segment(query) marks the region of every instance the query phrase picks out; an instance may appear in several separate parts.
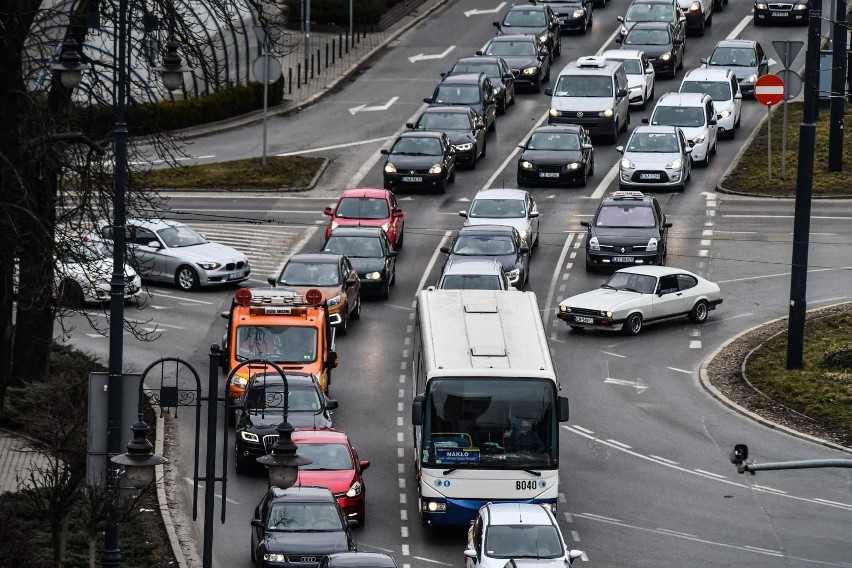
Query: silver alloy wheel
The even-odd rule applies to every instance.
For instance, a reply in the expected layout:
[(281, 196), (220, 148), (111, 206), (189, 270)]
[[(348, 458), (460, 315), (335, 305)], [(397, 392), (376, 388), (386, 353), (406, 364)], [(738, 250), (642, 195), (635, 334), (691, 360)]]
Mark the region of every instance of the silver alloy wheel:
[(690, 320), (695, 323), (702, 323), (707, 320), (708, 314), (708, 306), (706, 301), (701, 300), (695, 304), (689, 315)]
[(176, 281), (179, 287), (180, 288), (185, 291), (189, 291), (198, 288), (199, 284), (199, 278), (197, 272), (189, 266), (184, 265), (178, 268), (176, 277)]

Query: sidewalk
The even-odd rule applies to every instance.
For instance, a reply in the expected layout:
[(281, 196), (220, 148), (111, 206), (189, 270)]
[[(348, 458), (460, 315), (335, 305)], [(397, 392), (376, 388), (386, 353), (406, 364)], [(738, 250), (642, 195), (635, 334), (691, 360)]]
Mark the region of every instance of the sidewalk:
[(28, 447), (25, 439), (13, 433), (0, 429), (0, 492), (17, 492), (19, 487), (19, 479), (26, 479), (32, 467), (43, 466), (47, 464), (46, 458)]

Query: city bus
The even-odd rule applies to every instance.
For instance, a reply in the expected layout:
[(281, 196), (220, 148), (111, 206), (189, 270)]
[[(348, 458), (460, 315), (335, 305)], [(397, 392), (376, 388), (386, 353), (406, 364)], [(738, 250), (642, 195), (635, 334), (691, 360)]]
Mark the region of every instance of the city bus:
[(483, 504), (502, 502), (541, 503), (555, 511), (558, 499), (559, 423), (568, 420), (568, 398), (559, 395), (561, 388), (551, 357), (535, 294), (530, 292), (473, 290), (422, 290), (417, 295), (413, 357), (414, 393), (412, 412), (419, 505), (422, 523), (428, 526), (468, 525)]

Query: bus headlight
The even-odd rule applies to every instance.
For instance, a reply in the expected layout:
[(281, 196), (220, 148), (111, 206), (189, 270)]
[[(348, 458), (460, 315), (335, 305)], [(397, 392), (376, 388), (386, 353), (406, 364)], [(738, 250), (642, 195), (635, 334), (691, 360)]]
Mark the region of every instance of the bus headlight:
[(422, 504), (422, 510), (425, 512), (446, 512), (447, 508), (446, 502), (430, 501), (424, 501)]

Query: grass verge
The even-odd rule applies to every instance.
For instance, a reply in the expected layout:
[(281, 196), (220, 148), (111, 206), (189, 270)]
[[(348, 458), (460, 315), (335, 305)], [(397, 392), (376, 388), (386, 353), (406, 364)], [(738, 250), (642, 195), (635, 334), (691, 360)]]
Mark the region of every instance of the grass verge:
[[(741, 191), (775, 197), (794, 197), (796, 189), (796, 175), (798, 164), (799, 128), (802, 121), (802, 102), (788, 103), (788, 116), (786, 164), (786, 179), (781, 179), (781, 161), (783, 114), (781, 104), (772, 110), (772, 176), (770, 182), (767, 161), (768, 138), (766, 124), (764, 123), (736, 166), (722, 182), (722, 186), (733, 191)], [(828, 172), (829, 128), (829, 108), (820, 108), (816, 131), (813, 195), (828, 197), (833, 196), (852, 195), (852, 141), (846, 136), (843, 147), (843, 168), (841, 172)], [(852, 105), (846, 104), (844, 121), (852, 123)]]
[(243, 188), (266, 189), (290, 189), (307, 188), (324, 163), (324, 159), (298, 156), (267, 156), (267, 166), (263, 167), (261, 158), (254, 158), (232, 161), (153, 170), (139, 173), (142, 183), (148, 187), (171, 189), (203, 188), (208, 189), (236, 189)]
[(845, 432), (847, 439), (852, 438), (852, 338), (852, 314), (847, 314), (810, 320), (805, 329), (803, 369), (790, 370), (786, 369), (787, 334), (783, 333), (769, 340), (756, 350), (747, 361), (745, 371), (747, 377), (754, 387), (773, 400), (824, 425), (831, 430)]

